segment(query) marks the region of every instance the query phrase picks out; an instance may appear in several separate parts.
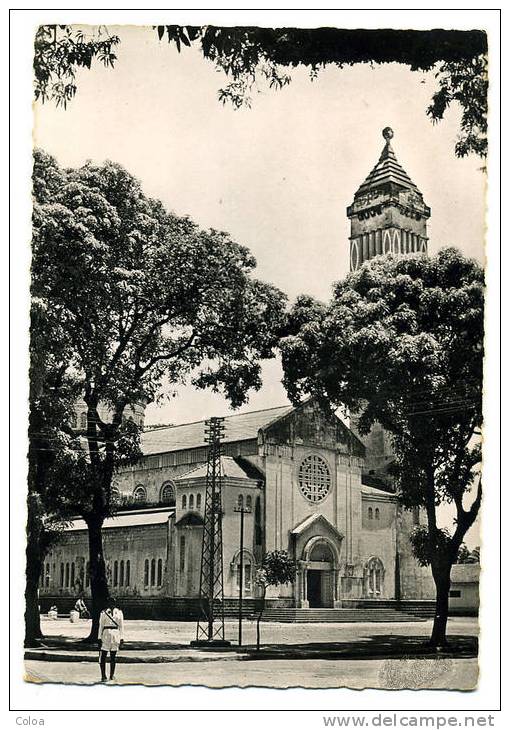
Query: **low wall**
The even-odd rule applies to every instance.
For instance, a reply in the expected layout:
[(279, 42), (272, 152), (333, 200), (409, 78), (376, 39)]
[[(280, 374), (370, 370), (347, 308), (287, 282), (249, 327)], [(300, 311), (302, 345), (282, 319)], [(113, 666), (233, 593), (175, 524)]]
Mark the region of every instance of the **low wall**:
[[(174, 620), (186, 621), (195, 620), (200, 616), (200, 599), (136, 596), (127, 596), (119, 599), (119, 606), (123, 611), (125, 619)], [(51, 605), (56, 605), (59, 614), (68, 614), (75, 604), (77, 598), (57, 595), (40, 597), (39, 604), (41, 608), (41, 613), (47, 613)], [(227, 598), (224, 602), (224, 614), (227, 619), (237, 618), (239, 603), (237, 599)], [(244, 599), (243, 604), (243, 615), (247, 618), (256, 614), (260, 602), (256, 599)], [(90, 611), (90, 601), (85, 600), (86, 604)]]

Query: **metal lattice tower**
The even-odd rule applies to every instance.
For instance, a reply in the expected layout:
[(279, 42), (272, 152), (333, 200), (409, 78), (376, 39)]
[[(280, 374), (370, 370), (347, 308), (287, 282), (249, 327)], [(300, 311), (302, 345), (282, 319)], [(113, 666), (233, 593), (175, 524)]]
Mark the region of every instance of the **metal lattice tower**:
[(224, 419), (215, 417), (206, 421), (205, 441), (209, 444), (207, 470), (200, 581), (200, 605), (201, 615), (197, 622), (196, 639), (192, 644), (201, 644), (216, 643), (229, 644), (224, 638), (223, 554), (222, 531), (222, 505), (221, 440), (224, 434)]

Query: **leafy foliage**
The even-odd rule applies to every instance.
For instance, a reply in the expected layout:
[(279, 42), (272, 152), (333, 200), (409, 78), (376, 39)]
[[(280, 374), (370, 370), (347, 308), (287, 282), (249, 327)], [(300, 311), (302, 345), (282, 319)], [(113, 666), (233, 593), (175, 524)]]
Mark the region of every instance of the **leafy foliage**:
[(462, 109), (461, 132), (455, 146), (456, 155), (461, 158), (473, 152), (482, 157), (487, 157), (487, 97), (488, 89), (487, 56), (483, 54), (469, 60), (451, 61), (441, 64), (436, 74), (439, 81), (439, 89), (433, 96), (432, 102), (426, 112), (435, 123), (444, 118), (445, 112), (453, 102), (458, 102)]
[(113, 67), (116, 60), (114, 49), (121, 41), (118, 37), (110, 34), (104, 26), (99, 26), (88, 36), (84, 30), (67, 25), (43, 25), (38, 28), (35, 36), (34, 49), (35, 98), (43, 101), (52, 100), (58, 106), (65, 108), (75, 95), (77, 89), (75, 79), (77, 68), (90, 68), (95, 57), (106, 67)]
[(443, 556), (447, 556), (451, 543), (451, 537), (450, 532), (446, 529), (437, 529), (433, 535), (429, 532), (428, 528), (422, 525), (415, 528), (410, 535), (410, 539), (416, 559), (421, 566), (430, 566), (436, 555)]
[(266, 553), (263, 559), (261, 567), (257, 573), (256, 579), (260, 586), (278, 586), (294, 582), (296, 568), (295, 563), (285, 550), (276, 550), (271, 552)]
[[(120, 460), (136, 458), (137, 426), (122, 424), (125, 407), (155, 399), (162, 386), (191, 380), (196, 386), (222, 390), (235, 407), (246, 400), (248, 389), (261, 387), (259, 358), (271, 358), (284, 317), (284, 296), (273, 287), (250, 277), (256, 263), (247, 249), (231, 241), (227, 233), (200, 230), (189, 220), (168, 214), (160, 203), (145, 196), (138, 182), (119, 166), (109, 162), (100, 167), (89, 163), (77, 170), (60, 170), (55, 161), (43, 152), (36, 152), (34, 170), (33, 298), (42, 302), (65, 334), (68, 349), (62, 366), (66, 374), (71, 374), (88, 407), (86, 438), (91, 469), (96, 471), (94, 483), (103, 485), (103, 495), (94, 494), (92, 509), (108, 513), (108, 498), (113, 470)], [(98, 413), (98, 403), (108, 406), (111, 418), (103, 420)]]
[(467, 547), (464, 542), (460, 547), (458, 552), (457, 563), (462, 564), (471, 564), (480, 563), (480, 547), (475, 547), (471, 552)]

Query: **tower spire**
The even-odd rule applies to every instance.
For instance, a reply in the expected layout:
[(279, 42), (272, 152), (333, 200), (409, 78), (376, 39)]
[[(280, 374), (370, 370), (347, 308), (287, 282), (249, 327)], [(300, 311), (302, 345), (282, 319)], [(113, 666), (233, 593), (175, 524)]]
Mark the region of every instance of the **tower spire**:
[(391, 141), (394, 137), (393, 129), (387, 125), (382, 131), (385, 144), (377, 163), (355, 193), (353, 202), (346, 210), (351, 223), (350, 248), (350, 271), (356, 270), (361, 264), (375, 256), (391, 253), (397, 254), (426, 253), (428, 241), (426, 227), (426, 222), (430, 216), (430, 209), (424, 202), (422, 194), (397, 160)]

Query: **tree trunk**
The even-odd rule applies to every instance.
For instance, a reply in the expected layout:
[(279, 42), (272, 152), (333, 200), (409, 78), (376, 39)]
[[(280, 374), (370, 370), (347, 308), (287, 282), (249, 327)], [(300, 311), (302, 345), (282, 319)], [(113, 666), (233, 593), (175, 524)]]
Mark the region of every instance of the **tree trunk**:
[(451, 582), (450, 576), (451, 570), (451, 564), (438, 570), (432, 570), (436, 589), (436, 604), (433, 628), (429, 644), (436, 649), (447, 646), (446, 632), (449, 610), (449, 594)]
[(35, 537), (29, 533), (27, 536), (28, 542), (26, 552), (26, 574), (25, 597), (25, 639), (24, 643), (25, 647), (31, 647), (39, 645), (43, 636), (41, 632), (38, 588), (41, 570), (41, 562), (36, 545), (31, 544)]
[(91, 611), (92, 623), (90, 634), (85, 641), (92, 643), (98, 641), (99, 619), (100, 613), (105, 607), (109, 594), (103, 550), (102, 533), (103, 517), (87, 517), (89, 544), (90, 580), (92, 599)]
[(42, 558), (40, 546), (40, 523), (34, 496), (29, 494), (27, 502), (28, 513), (27, 528), (26, 563), (25, 606), (25, 646), (30, 647), (38, 645), (42, 638), (40, 623), (39, 600), (38, 589), (42, 563)]
[(265, 606), (266, 587), (264, 585), (263, 594), (260, 600), (261, 600), (261, 607), (257, 618), (256, 631), (256, 637), (257, 641), (256, 646), (257, 651), (261, 650), (260, 649), (260, 623)]

